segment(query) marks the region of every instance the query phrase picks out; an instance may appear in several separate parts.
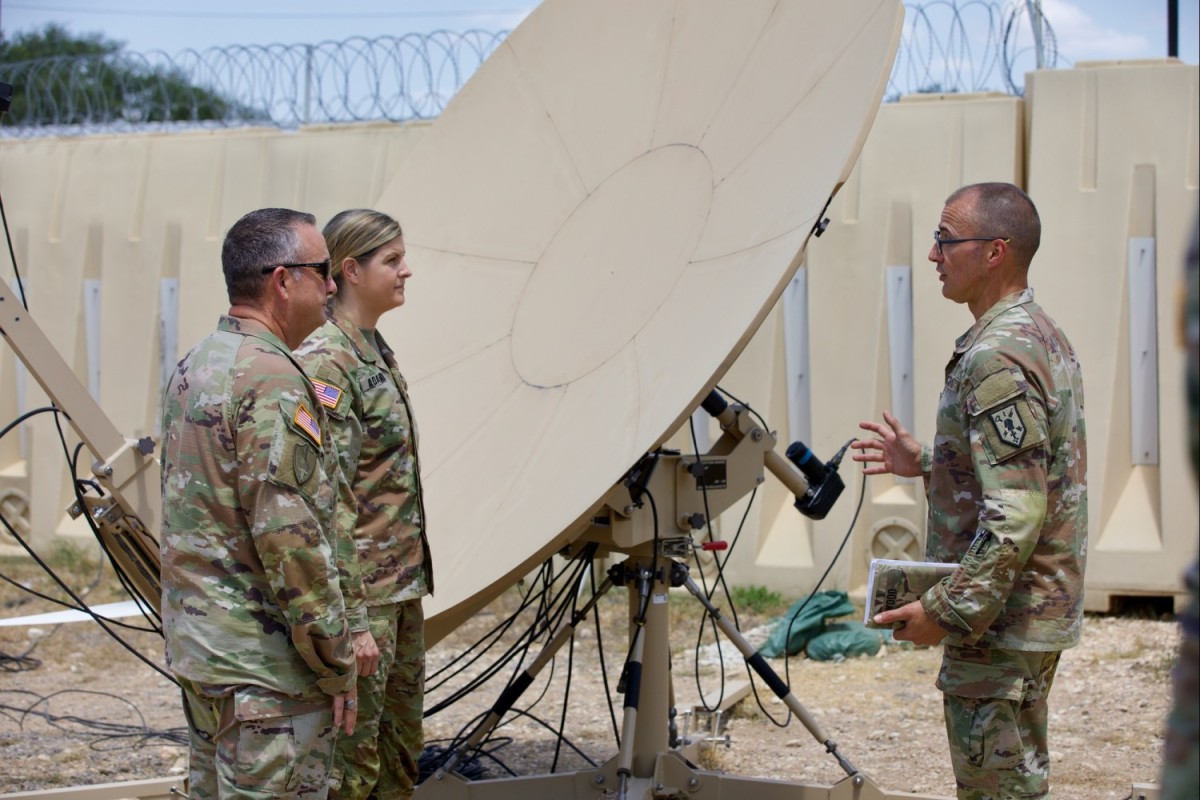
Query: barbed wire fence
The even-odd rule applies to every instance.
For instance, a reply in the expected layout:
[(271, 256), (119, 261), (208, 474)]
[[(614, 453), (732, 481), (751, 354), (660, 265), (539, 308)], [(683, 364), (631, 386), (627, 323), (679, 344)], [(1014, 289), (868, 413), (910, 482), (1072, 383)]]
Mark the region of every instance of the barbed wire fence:
[[(436, 117), (477, 68), (501, 45), (510, 31), (467, 30), (327, 41), (316, 44), (230, 46), (170, 54), (160, 51), (53, 57), (0, 65), (0, 79), (17, 87), (19, 94), (0, 131), (0, 136), (17, 137), (127, 131), (266, 125), (290, 128), (306, 124), (418, 120)], [(908, 93), (998, 91), (1021, 95), (1025, 70), (1058, 64), (1053, 31), (1032, 0), (934, 0), (907, 4), (904, 32), (886, 93), (889, 101)]]

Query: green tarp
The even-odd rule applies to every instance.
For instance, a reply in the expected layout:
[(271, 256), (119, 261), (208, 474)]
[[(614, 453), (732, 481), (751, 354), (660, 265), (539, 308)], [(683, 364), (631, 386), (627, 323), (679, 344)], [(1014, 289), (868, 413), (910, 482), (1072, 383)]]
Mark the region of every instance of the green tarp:
[(823, 632), (826, 619), (844, 616), (855, 613), (855, 608), (844, 591), (825, 591), (797, 600), (776, 623), (768, 640), (758, 652), (767, 659), (800, 653), (813, 637)]
[(810, 639), (806, 647), (806, 654), (811, 659), (821, 661), (832, 661), (863, 655), (872, 656), (878, 653), (883, 643), (883, 634), (891, 631), (867, 628), (862, 622), (853, 621), (826, 624), (824, 631)]

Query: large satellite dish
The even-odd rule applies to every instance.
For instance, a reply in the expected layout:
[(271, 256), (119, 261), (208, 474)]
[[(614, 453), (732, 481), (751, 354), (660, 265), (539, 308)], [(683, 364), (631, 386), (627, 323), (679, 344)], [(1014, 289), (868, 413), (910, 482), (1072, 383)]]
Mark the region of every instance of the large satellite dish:
[(735, 359), (785, 287), (828, 200), (849, 174), (881, 100), (903, 21), (900, 0), (846, 3), (805, 0), (677, 0), (549, 0), (537, 8), (474, 75), (398, 170), (376, 205), (402, 221), (412, 269), (407, 306), (383, 319), (383, 332), (396, 348), (416, 405), (437, 593), (427, 604), (427, 642), (432, 644), (569, 540), (628, 467), (674, 431)]

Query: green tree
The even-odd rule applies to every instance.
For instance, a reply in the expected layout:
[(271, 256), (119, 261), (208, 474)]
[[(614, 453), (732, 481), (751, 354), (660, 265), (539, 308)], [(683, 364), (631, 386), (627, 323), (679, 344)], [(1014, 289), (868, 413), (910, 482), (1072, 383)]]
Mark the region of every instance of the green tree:
[(209, 89), (193, 85), (184, 71), (175, 66), (153, 63), (145, 57), (126, 52), (124, 43), (106, 38), (100, 33), (72, 34), (62, 25), (52, 23), (39, 30), (19, 33), (10, 38), (0, 32), (0, 79), (15, 86), (10, 121), (23, 125), (65, 125), (143, 122), (223, 120), (233, 119), (260, 120), (267, 116)]

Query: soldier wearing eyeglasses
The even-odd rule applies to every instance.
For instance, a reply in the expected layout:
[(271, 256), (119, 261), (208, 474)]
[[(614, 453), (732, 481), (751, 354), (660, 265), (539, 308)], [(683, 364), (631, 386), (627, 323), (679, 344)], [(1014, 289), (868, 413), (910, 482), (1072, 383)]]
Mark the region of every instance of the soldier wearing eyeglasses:
[(976, 323), (958, 339), (946, 370), (932, 447), (922, 445), (886, 410), (882, 422), (864, 421), (860, 426), (879, 437), (855, 441), (866, 473), (924, 477), (928, 496), (927, 560), (959, 563), (959, 568), (916, 602), (876, 616), (877, 623), (902, 623), (894, 638), (930, 645), (944, 643), (943, 663), (938, 677), (959, 799), (1040, 798), (1049, 795), (1048, 698), (1061, 651), (1078, 643), (1081, 631), (1087, 535), (1086, 458), (1082, 376), (1077, 356), (1063, 331), (1036, 302), (1027, 275), (1040, 241), (1040, 219), (1031, 198), (1010, 183), (984, 183), (963, 187), (947, 199), (928, 259), (936, 265), (944, 297), (969, 307)]
[(355, 661), (339, 573), (334, 524), (336, 484), (340, 475), (321, 402), (290, 351), (324, 320), (325, 299), (334, 291), (325, 243), (312, 215), (285, 209), (263, 209), (249, 213), (231, 227), (222, 246), (222, 264), (231, 307), (212, 332), (181, 360), (164, 395), (162, 470), (162, 617), (167, 659), (182, 688), (190, 738), (190, 798), (325, 798), (338, 727), (351, 734), (355, 721)]

